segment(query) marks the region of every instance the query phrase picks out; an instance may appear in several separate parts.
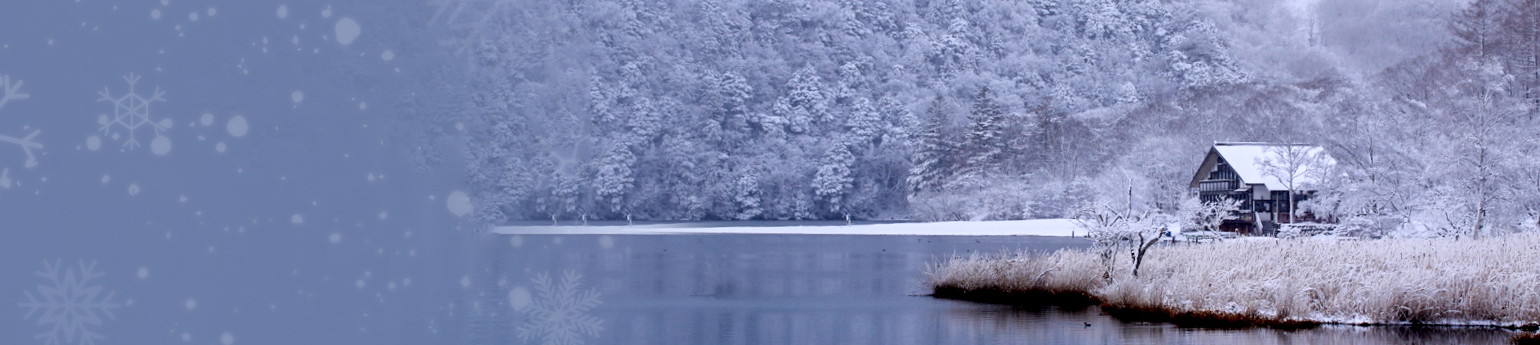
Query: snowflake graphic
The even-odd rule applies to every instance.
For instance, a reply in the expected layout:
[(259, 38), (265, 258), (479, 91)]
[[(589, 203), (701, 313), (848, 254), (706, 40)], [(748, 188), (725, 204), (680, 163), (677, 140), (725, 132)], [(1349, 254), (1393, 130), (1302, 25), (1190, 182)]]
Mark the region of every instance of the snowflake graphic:
[(542, 273), (532, 280), (538, 297), (518, 309), (527, 313), (527, 318), (517, 329), (520, 338), (527, 343), (538, 338), (543, 345), (567, 345), (582, 344), (582, 336), (597, 336), (602, 329), (603, 320), (586, 314), (588, 310), (602, 303), (596, 290), (579, 290), (581, 275), (567, 270), (559, 283), (555, 282), (547, 274)]
[[(27, 158), (23, 165), (30, 169), (38, 164), (34, 155), (31, 149), (42, 149), (43, 145), (32, 140), (40, 134), (40, 129), (33, 131), (24, 137), (18, 138), (4, 135), (0, 135), (0, 141), (6, 142), (18, 145), (23, 151)], [(16, 80), (13, 84), (10, 76), (0, 75), (0, 89), (3, 89), (3, 95), (0, 95), (0, 108), (3, 108), (9, 101), (29, 98), (29, 94), (18, 92), (24, 81)], [(10, 188), (10, 180), (8, 177), (8, 168), (4, 172), (0, 172), (0, 188)]]
[(169, 139), (161, 135), (162, 131), (171, 129), (172, 121), (168, 118), (164, 118), (157, 122), (151, 120), (150, 104), (156, 101), (165, 102), (164, 93), (157, 86), (151, 98), (146, 98), (136, 93), (135, 86), (140, 77), (131, 73), (123, 78), (129, 86), (129, 92), (119, 97), (110, 96), (110, 89), (106, 88), (100, 93), (101, 97), (98, 101), (110, 101), (114, 103), (114, 116), (101, 115), (97, 121), (101, 126), (99, 130), (115, 140), (119, 139), (119, 134), (112, 132), (115, 128), (121, 126), (128, 134), (128, 138), (124, 145), (125, 149), (132, 150), (141, 145), (136, 138), (137, 129), (145, 125), (152, 127), (156, 137), (152, 142), (152, 150), (159, 154), (163, 154), (170, 149)]
[(86, 325), (99, 326), (103, 323), (101, 315), (105, 315), (109, 319), (116, 319), (109, 309), (122, 307), (119, 303), (110, 302), (116, 292), (110, 292), (98, 302), (97, 297), (104, 289), (100, 286), (87, 286), (88, 281), (101, 277), (104, 273), (94, 271), (95, 261), (88, 265), (81, 259), (78, 272), (74, 268), (64, 269), (61, 262), (57, 261), (51, 265), (44, 260), (44, 271), (35, 274), (51, 282), (53, 286), (41, 285), (37, 287), (38, 296), (34, 296), (31, 291), (24, 291), (29, 302), (18, 303), (20, 307), (29, 309), (23, 318), (30, 320), (35, 313), (42, 310), (37, 320), (38, 325), (52, 327), (47, 331), (37, 334), (35, 338), (45, 340), (45, 345), (54, 345), (75, 343), (77, 338), (80, 345), (93, 344), (104, 337), (87, 329)]

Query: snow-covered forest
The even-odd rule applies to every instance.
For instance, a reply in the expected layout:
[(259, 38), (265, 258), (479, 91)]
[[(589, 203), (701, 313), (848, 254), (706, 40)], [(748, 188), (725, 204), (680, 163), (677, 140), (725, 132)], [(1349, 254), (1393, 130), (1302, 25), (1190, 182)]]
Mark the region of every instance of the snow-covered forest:
[(1213, 141), (1287, 142), (1322, 145), (1340, 164), (1305, 207), (1319, 215), (1421, 235), (1477, 234), (1531, 229), (1540, 219), (1540, 160), (1529, 156), (1540, 149), (1540, 121), (1534, 117), (1540, 92), (1540, 0), (1410, 1), (1122, 0), (871, 0), (809, 1), (676, 0), (672, 1), (523, 1), (488, 10), (489, 20), (457, 41), (479, 90), (468, 98), (468, 171), (481, 220), (492, 222), (526, 219), (870, 219), (967, 220), (1065, 217), (1085, 203), (1099, 201), (1172, 212), (1182, 203), (1197, 165)]

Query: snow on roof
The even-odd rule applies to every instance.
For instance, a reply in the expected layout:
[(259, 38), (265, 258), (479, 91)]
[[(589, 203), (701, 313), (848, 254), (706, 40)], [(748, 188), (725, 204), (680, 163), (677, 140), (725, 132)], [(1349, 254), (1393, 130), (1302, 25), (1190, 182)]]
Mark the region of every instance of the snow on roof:
[(1318, 181), (1317, 175), (1325, 174), (1324, 170), (1336, 164), (1335, 160), (1328, 155), (1322, 147), (1316, 146), (1290, 145), (1263, 143), (1216, 143), (1213, 148), (1224, 159), (1246, 184), (1263, 183), (1270, 190), (1288, 190), (1287, 185), (1277, 177), (1267, 173), (1269, 162), (1276, 167), (1280, 166), (1285, 152), (1291, 147), (1303, 149), (1306, 155), (1321, 158), (1316, 160), (1307, 159), (1299, 168), (1294, 182), (1296, 187), (1312, 185)]

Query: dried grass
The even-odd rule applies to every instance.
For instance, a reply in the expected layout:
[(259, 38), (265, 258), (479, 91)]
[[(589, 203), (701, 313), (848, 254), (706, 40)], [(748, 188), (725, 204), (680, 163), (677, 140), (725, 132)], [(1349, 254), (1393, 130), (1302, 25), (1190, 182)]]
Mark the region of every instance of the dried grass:
[(1286, 327), (1316, 323), (1371, 324), (1477, 325), (1533, 328), (1540, 320), (1540, 235), (1527, 234), (1480, 240), (1429, 239), (1398, 239), (1363, 241), (1253, 238), (1195, 245), (1181, 244), (1162, 245), (1151, 252), (1137, 278), (1129, 275), (1127, 258), (1120, 254), (1111, 279), (1104, 279), (1102, 259), (1089, 249), (1068, 249), (1045, 254), (1020, 252), (991, 256), (955, 257), (927, 269), (928, 281), (939, 297), (977, 296), (1012, 297), (1084, 295), (1111, 311), (1123, 311), (1155, 321), (1180, 319), (1185, 316), (1254, 324)]

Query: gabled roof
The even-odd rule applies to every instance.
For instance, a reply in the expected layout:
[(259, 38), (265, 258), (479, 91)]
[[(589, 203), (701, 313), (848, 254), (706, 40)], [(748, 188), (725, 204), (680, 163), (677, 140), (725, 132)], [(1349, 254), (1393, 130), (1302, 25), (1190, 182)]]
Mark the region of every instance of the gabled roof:
[[(1227, 162), (1245, 184), (1264, 184), (1271, 191), (1289, 190), (1283, 180), (1269, 174), (1269, 161), (1273, 167), (1279, 166), (1283, 160), (1286, 152), (1293, 150), (1317, 159), (1306, 159), (1304, 164), (1298, 170), (1302, 176), (1296, 177), (1295, 182), (1296, 187), (1313, 185), (1317, 182), (1318, 176), (1322, 175), (1337, 162), (1319, 146), (1265, 143), (1216, 143), (1211, 150), (1210, 155), (1216, 154)], [(1194, 181), (1201, 180), (1216, 162), (1211, 157), (1206, 159)]]

